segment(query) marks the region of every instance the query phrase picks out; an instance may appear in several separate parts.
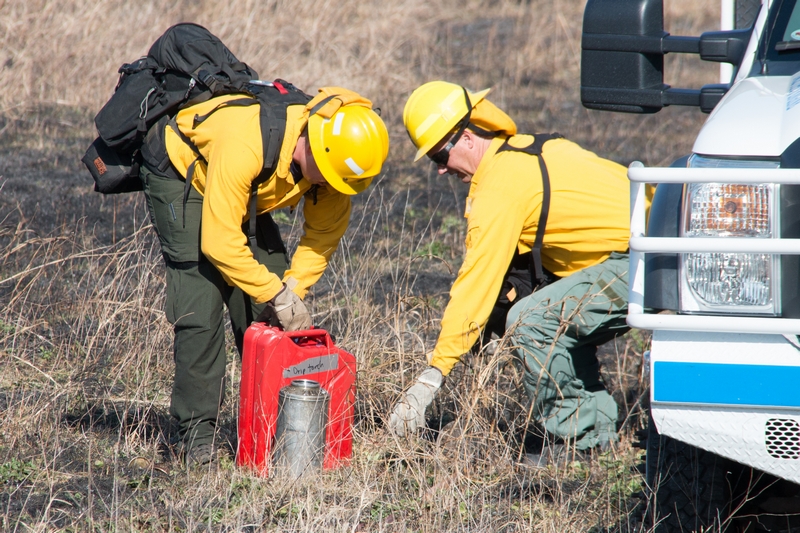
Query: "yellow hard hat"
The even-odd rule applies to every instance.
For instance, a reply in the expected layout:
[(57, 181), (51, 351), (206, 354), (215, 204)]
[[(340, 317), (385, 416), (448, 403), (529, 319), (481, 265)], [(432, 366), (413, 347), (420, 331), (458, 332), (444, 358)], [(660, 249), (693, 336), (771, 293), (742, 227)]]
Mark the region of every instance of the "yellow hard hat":
[(365, 190), (380, 171), (383, 163), (388, 155), (389, 139), (387, 128), (378, 114), (369, 107), (362, 105), (342, 105), (328, 118), (319, 113), (311, 112), (308, 121), (308, 135), (313, 157), (326, 181), (337, 190), (345, 194), (352, 195)]
[[(417, 161), (454, 130), (459, 123), (473, 107), (483, 100), (490, 89), (483, 90), (476, 93), (471, 93), (459, 85), (442, 81), (433, 81), (418, 87), (410, 96), (405, 105), (403, 113), (403, 121), (408, 134), (418, 150), (413, 161)], [(471, 105), (468, 109), (467, 97)]]

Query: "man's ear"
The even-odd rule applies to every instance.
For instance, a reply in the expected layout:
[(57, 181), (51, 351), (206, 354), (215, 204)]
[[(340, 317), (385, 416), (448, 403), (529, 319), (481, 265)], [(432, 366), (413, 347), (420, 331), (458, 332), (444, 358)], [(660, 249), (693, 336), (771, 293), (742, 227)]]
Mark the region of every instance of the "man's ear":
[(465, 129), (462, 135), (462, 139), (463, 138), (467, 148), (471, 150), (474, 146), (475, 142), (475, 134), (469, 130)]

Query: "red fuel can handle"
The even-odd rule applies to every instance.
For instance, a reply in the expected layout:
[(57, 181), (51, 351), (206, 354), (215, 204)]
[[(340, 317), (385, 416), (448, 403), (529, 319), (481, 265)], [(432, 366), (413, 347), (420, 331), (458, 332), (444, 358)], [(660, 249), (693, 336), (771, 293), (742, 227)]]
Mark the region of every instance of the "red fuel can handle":
[(347, 352), (336, 347), (328, 333), (320, 329), (286, 332), (263, 323), (254, 323), (245, 331), (239, 403), (237, 465), (254, 469), (266, 477), (277, 424), (279, 391), (294, 379), (304, 378), (316, 381), (330, 394), (325, 454), (323, 468), (330, 469), (348, 463), (352, 455), (352, 427), (354, 411), (356, 367), (355, 357)]

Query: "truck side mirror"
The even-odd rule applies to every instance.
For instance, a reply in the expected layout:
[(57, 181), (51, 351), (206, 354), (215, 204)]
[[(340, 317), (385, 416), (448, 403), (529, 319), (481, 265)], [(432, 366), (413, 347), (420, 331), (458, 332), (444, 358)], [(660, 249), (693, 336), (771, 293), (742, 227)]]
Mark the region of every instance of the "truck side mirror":
[(584, 13), (581, 64), (581, 100), (585, 106), (592, 109), (638, 113), (655, 113), (661, 109), (661, 92), (664, 88), (663, 79), (663, 54), (658, 50), (648, 53), (637, 51), (637, 46), (625, 46), (635, 43), (637, 37), (645, 37), (658, 42), (665, 34), (663, 28), (663, 0), (588, 0)]
[(706, 85), (699, 90), (673, 88), (663, 82), (663, 56), (669, 52), (698, 54), (705, 61), (741, 63), (752, 29), (707, 32), (699, 37), (671, 36), (663, 30), (663, 0), (588, 0), (584, 13), (582, 40), (581, 99), (584, 107), (600, 110), (637, 113), (654, 113), (669, 105), (697, 106), (704, 112), (711, 112), (727, 91), (729, 85), (721, 84)]

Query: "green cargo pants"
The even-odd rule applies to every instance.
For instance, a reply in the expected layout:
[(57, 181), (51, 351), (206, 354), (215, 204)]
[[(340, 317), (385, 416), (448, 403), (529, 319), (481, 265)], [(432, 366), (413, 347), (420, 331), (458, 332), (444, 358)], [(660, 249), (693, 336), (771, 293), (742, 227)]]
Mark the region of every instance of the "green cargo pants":
[[(182, 446), (188, 447), (213, 441), (220, 407), (223, 401), (226, 362), (224, 318), (224, 306), (228, 309), (237, 348), (241, 357), (245, 329), (263, 309), (263, 304), (257, 305), (242, 291), (227, 284), (218, 270), (202, 255), (200, 247), (200, 232), (203, 197), (192, 187), (184, 207), (184, 181), (155, 174), (143, 165), (140, 171), (151, 221), (158, 235), (166, 267), (166, 315), (174, 330), (174, 347), (175, 373), (169, 413), (178, 420)], [(257, 218), (257, 260), (281, 278), (287, 267), (286, 253), (277, 228), (268, 213)], [(246, 232), (242, 233), (242, 242), (246, 242)]]
[(521, 300), (508, 312), (506, 335), (510, 335), (515, 357), (521, 362), (524, 369), (524, 385), (531, 404), (532, 416), (549, 433), (566, 440), (574, 440), (577, 449), (584, 450), (616, 440), (617, 405), (602, 383), (596, 354), (597, 346), (627, 331), (628, 253), (613, 253), (607, 260), (600, 264), (575, 273), (541, 289)]

